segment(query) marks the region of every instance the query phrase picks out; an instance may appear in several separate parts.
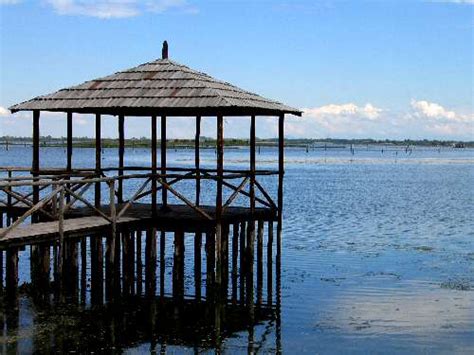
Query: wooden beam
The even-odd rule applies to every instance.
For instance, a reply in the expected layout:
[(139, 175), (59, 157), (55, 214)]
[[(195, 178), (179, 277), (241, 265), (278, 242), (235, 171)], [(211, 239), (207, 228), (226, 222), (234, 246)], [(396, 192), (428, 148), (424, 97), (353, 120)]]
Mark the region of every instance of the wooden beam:
[(72, 143), (73, 137), (73, 124), (72, 120), (73, 116), (72, 117), (72, 112), (68, 112), (67, 115), (67, 170), (69, 173), (72, 169), (72, 161), (73, 147), (72, 148), (73, 141)]
[[(37, 177), (40, 167), (39, 157), (40, 135), (40, 122), (39, 124), (40, 116), (40, 110), (33, 110), (33, 132), (32, 136), (33, 140), (33, 145), (32, 168), (32, 173), (33, 177)], [(37, 204), (39, 201), (39, 186), (33, 186), (33, 204)], [(38, 222), (38, 216), (33, 214), (32, 219), (32, 223)]]
[[(101, 115), (97, 114), (95, 118), (95, 164), (95, 171), (97, 176), (100, 176), (101, 172), (101, 119)], [(101, 190), (100, 182), (96, 182), (95, 187), (95, 206), (100, 208), (101, 200), (101, 193), (100, 188)]]
[(217, 155), (217, 177), (216, 202), (216, 254), (217, 258), (216, 263), (216, 284), (219, 285), (221, 284), (222, 269), (222, 200), (223, 180), (223, 176), (224, 142), (223, 115), (217, 115), (217, 139), (216, 143)]
[(200, 176), (200, 139), (201, 121), (201, 117), (197, 115), (196, 120), (195, 145), (195, 158), (196, 180), (196, 206), (199, 206), (200, 202), (201, 181)]
[(156, 217), (157, 203), (157, 176), (156, 178), (157, 170), (157, 118), (155, 114), (151, 118), (151, 164), (153, 177), (151, 182), (152, 198), (152, 213), (153, 217)]
[(253, 215), (255, 211), (255, 178), (256, 160), (255, 153), (256, 135), (255, 120), (255, 116), (251, 116), (250, 133), (250, 148), (249, 146), (250, 152), (250, 204), (251, 214)]
[[(119, 159), (119, 167), (118, 174), (119, 176), (123, 176), (125, 145), (124, 147), (125, 142), (124, 127), (124, 116), (122, 113), (118, 118), (118, 127), (119, 145), (118, 149)], [(118, 202), (121, 203), (123, 202), (123, 180), (119, 178), (118, 183)]]
[(278, 144), (279, 150), (278, 163), (279, 167), (278, 198), (278, 215), (277, 238), (277, 260), (279, 260), (281, 256), (281, 242), (282, 220), (283, 198), (283, 188), (284, 166), (284, 114), (279, 116), (278, 131)]
[[(161, 170), (161, 175), (165, 175), (167, 170), (166, 167), (166, 116), (161, 116)], [(167, 207), (167, 189), (162, 189), (162, 206), (165, 210)], [(162, 178), (165, 183), (166, 183), (166, 178)]]

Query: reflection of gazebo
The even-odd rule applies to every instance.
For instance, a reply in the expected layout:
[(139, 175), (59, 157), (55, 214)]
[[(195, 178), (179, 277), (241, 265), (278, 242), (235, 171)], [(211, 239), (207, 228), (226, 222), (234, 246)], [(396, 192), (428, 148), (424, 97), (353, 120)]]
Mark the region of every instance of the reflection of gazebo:
[[(46, 220), (62, 220), (61, 213), (51, 207), (53, 199), (43, 200), (46, 185), (63, 186), (63, 196), (84, 202), (94, 214), (104, 218), (100, 223), (124, 224), (125, 210), (129, 214), (141, 198), (151, 195), (151, 205), (140, 205), (140, 218), (153, 218), (159, 215), (162, 222), (168, 211), (179, 211), (176, 206), (168, 204), (168, 193), (173, 194), (189, 211), (183, 214), (183, 220), (178, 227), (186, 226), (186, 215), (194, 214), (193, 220), (204, 221), (215, 225), (216, 245), (219, 249), (224, 219), (227, 226), (243, 220), (256, 222), (256, 213), (263, 211), (281, 221), (283, 186), (284, 114), (302, 115), (299, 110), (248, 92), (177, 63), (168, 59), (168, 46), (165, 40), (161, 59), (65, 89), (12, 106), (10, 111), (33, 111), (33, 154), (30, 185), (32, 191), (31, 195), (21, 195), (28, 207), (33, 207), (26, 214), (34, 212), (33, 216), (47, 216)], [(67, 113), (67, 164), (65, 169), (55, 170), (40, 167), (39, 150), (39, 133), (40, 111), (63, 112)], [(196, 117), (195, 166), (191, 169), (168, 167), (166, 159), (166, 132), (167, 118), (174, 116)], [(248, 170), (224, 169), (224, 116), (250, 116), (250, 165)], [(151, 116), (151, 167), (125, 167), (124, 162), (124, 120), (126, 116)], [(256, 170), (255, 157), (255, 116), (278, 116), (278, 128), (279, 166), (278, 171)], [(94, 114), (96, 138), (95, 152), (95, 167), (80, 171), (72, 169), (73, 114)], [(119, 146), (119, 167), (105, 170), (101, 165), (101, 115), (113, 115), (118, 117)], [(205, 116), (217, 116), (217, 169), (204, 169), (200, 167), (199, 141), (201, 119)], [(201, 206), (201, 179), (216, 181), (215, 206)], [(279, 177), (277, 203), (255, 178), (260, 175), (275, 175)], [(195, 198), (189, 198), (175, 190), (172, 185), (180, 180), (195, 180)], [(126, 200), (123, 182), (131, 179), (142, 179), (146, 182)], [(236, 220), (232, 219), (234, 209), (230, 204), (240, 195), (250, 198), (246, 210), (238, 209)], [(101, 203), (101, 182), (113, 187), (110, 194), (110, 212)], [(85, 201), (86, 197), (78, 195), (87, 184), (95, 185), (94, 202)], [(161, 118), (161, 163), (158, 168), (157, 155), (157, 117)], [(61, 236), (74, 228), (71, 221), (66, 219), (55, 232)], [(6, 230), (0, 230), (0, 245), (5, 236), (14, 238), (16, 225)], [(223, 201), (223, 187), (229, 188), (232, 192), (227, 201)], [(118, 175), (114, 177), (106, 176), (106, 171), (117, 171)], [(254, 235), (255, 223), (249, 223), (249, 228)], [(231, 179), (241, 179), (240, 184), (232, 184)], [(21, 185), (17, 182), (2, 190)], [(9, 192), (9, 198), (17, 198), (20, 194), (13, 195)], [(133, 174), (129, 172), (138, 170), (141, 174)], [(161, 189), (161, 202), (157, 199)], [(255, 196), (257, 189), (262, 197)], [(67, 202), (65, 209), (73, 206)], [(257, 209), (256, 202), (263, 206)], [(20, 217), (16, 224), (24, 220)], [(79, 176), (84, 180), (73, 179)], [(115, 210), (115, 197), (118, 203)], [(277, 246), (279, 254), (280, 242)], [(89, 175), (82, 175), (86, 171)]]

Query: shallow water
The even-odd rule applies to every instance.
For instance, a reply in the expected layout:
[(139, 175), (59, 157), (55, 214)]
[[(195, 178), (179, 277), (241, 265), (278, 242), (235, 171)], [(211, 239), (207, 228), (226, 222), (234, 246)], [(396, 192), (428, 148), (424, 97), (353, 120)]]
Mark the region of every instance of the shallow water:
[[(353, 154), (348, 150), (325, 149), (308, 150), (292, 148), (286, 150), (282, 268), (281, 273), (281, 328), (277, 331), (273, 320), (264, 320), (247, 330), (238, 329), (223, 340), (222, 350), (233, 352), (248, 352), (250, 336), (253, 349), (263, 352), (281, 351), (290, 353), (303, 352), (440, 352), (473, 353), (474, 347), (474, 149), (428, 149), (416, 148), (411, 152), (390, 148), (358, 147)], [(106, 319), (108, 309), (96, 311), (79, 307), (78, 314), (60, 309), (49, 311), (33, 304), (27, 295), (21, 297), (19, 331), (13, 336), (2, 337), (3, 342), (14, 343), (19, 351), (30, 351), (43, 342), (49, 330), (64, 331), (63, 324), (72, 327), (63, 339), (83, 339), (77, 348), (91, 350), (96, 346), (107, 349), (109, 341), (96, 341), (98, 326), (91, 326), (92, 319)], [(145, 335), (148, 327), (143, 327), (132, 340), (121, 342), (120, 351), (131, 353), (162, 349), (164, 338), (151, 339)], [(204, 338), (207, 332), (196, 332), (193, 347), (176, 333), (166, 349), (171, 352), (209, 351), (212, 347)], [(7, 151), (0, 147), (0, 165), (30, 165), (30, 148), (14, 147)], [(64, 148), (44, 148), (40, 154), (43, 166), (63, 166), (65, 161)], [(226, 167), (248, 166), (248, 151), (244, 149), (228, 149), (225, 153)], [(126, 165), (148, 165), (150, 153), (147, 149), (126, 149)], [(193, 153), (188, 150), (169, 150), (169, 165), (188, 166), (192, 164)], [(74, 162), (76, 167), (93, 166), (94, 151), (90, 149), (75, 149)], [(149, 304), (141, 299), (120, 308), (129, 316), (131, 325)], [(263, 147), (257, 157), (258, 167), (276, 167), (276, 151)], [(192, 289), (192, 239), (186, 239), (186, 289)], [(116, 166), (118, 161), (115, 149), (105, 149), (103, 166)], [(29, 281), (29, 262), (20, 256), (20, 282)], [(203, 150), (203, 165), (213, 167), (215, 160), (214, 150)], [(171, 274), (172, 246), (170, 241), (167, 246), (167, 274)], [(275, 181), (269, 177), (260, 179), (270, 191), (276, 192)], [(180, 192), (192, 188), (191, 183), (183, 183)], [(212, 201), (212, 192), (203, 195), (204, 201)], [(61, 349), (56, 343), (54, 349)]]

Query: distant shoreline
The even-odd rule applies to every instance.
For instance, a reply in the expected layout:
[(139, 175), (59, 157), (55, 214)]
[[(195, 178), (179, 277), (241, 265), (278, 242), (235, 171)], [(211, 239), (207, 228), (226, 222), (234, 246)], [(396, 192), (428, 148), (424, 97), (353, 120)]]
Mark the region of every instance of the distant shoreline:
[[(373, 146), (388, 147), (392, 146), (401, 147), (415, 146), (428, 147), (474, 148), (474, 141), (434, 140), (386, 140), (364, 139), (293, 139), (289, 138), (284, 140), (287, 147), (296, 147), (318, 149), (351, 148), (351, 146)], [(20, 137), (4, 136), (0, 138), (0, 146), (28, 146), (32, 145), (32, 139), (29, 137)], [(40, 146), (45, 147), (66, 147), (66, 137), (57, 138), (43, 135), (40, 139)], [(172, 148), (194, 148), (195, 144), (194, 139), (167, 139), (167, 147)], [(151, 146), (151, 140), (147, 138), (131, 138), (125, 140), (125, 147), (130, 148), (147, 148)], [(73, 148), (90, 148), (95, 147), (95, 139), (87, 137), (74, 137), (73, 142)], [(226, 147), (249, 147), (249, 140), (244, 139), (227, 138), (224, 143)], [(277, 146), (278, 142), (277, 138), (267, 139), (257, 139), (257, 146), (264, 147), (270, 147)], [(114, 148), (118, 147), (118, 139), (114, 138), (102, 138), (102, 144), (103, 148)], [(200, 143), (200, 148), (214, 148), (216, 143), (215, 139), (202, 137)]]

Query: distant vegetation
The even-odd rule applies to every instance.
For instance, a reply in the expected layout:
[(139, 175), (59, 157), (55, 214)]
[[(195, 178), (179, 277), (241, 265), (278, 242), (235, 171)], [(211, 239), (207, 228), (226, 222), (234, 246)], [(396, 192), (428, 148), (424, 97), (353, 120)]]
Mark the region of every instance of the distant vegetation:
[[(474, 141), (464, 142), (449, 140), (395, 140), (355, 139), (337, 139), (327, 138), (325, 139), (286, 139), (284, 143), (288, 146), (311, 147), (325, 147), (329, 148), (367, 145), (396, 146), (455, 147), (461, 148), (464, 147), (474, 148)], [(0, 145), (31, 145), (32, 141), (30, 137), (22, 137), (2, 136), (0, 139)], [(49, 136), (42, 136), (40, 139), (41, 146), (57, 146), (61, 147), (66, 146), (66, 137), (56, 138)], [(183, 148), (194, 147), (194, 139), (168, 139), (167, 146), (171, 148)], [(125, 147), (150, 147), (152, 141), (148, 138), (142, 137), (138, 138), (125, 139)], [(95, 142), (94, 138), (86, 137), (74, 137), (73, 142), (73, 146), (77, 148), (90, 148), (95, 146)], [(225, 140), (225, 146), (249, 146), (249, 140), (245, 139), (229, 138)], [(201, 137), (200, 142), (200, 146), (204, 148), (211, 148), (215, 147), (215, 139), (205, 137)], [(102, 141), (102, 147), (107, 148), (118, 147), (118, 139), (103, 138)], [(278, 142), (277, 138), (269, 139), (257, 139), (257, 145), (262, 146), (275, 146)]]

